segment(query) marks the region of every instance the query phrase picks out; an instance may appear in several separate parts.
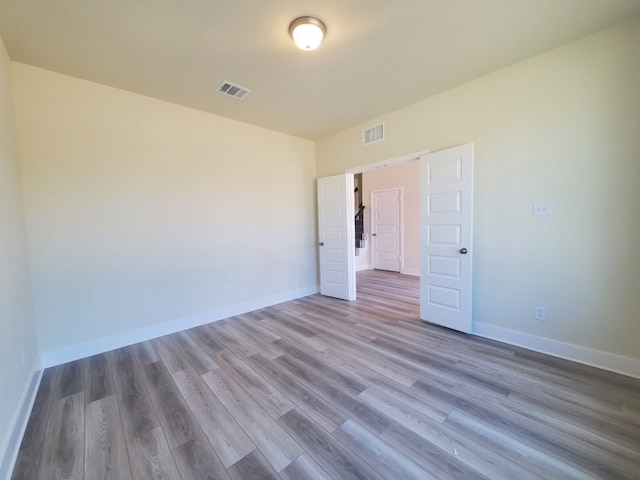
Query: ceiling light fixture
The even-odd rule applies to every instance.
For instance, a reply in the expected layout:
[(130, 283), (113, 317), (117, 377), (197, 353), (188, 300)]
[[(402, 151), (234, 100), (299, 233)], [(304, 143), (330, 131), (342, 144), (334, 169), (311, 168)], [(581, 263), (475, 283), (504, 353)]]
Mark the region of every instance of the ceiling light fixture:
[(315, 50), (321, 43), (326, 33), (326, 25), (320, 20), (316, 18), (308, 16), (303, 16), (292, 21), (289, 27), (289, 31), (296, 45), (302, 50), (308, 51)]

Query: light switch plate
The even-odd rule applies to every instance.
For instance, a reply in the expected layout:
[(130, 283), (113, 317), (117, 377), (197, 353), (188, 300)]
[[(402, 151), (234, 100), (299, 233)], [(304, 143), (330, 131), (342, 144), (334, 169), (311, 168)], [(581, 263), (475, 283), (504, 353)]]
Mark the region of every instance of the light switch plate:
[(537, 203), (533, 203), (533, 216), (549, 216), (551, 213), (551, 208), (549, 203), (543, 202), (535, 202)]

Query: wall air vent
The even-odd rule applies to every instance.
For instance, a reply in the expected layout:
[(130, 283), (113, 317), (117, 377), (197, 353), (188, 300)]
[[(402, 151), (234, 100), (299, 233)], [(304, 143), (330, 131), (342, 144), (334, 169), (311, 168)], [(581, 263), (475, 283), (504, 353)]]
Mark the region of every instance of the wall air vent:
[(371, 144), (377, 142), (385, 140), (385, 122), (366, 128), (362, 130), (362, 144), (363, 146)]
[(229, 96), (239, 100), (241, 100), (252, 91), (226, 81), (225, 81), (217, 88), (217, 92), (227, 96)]

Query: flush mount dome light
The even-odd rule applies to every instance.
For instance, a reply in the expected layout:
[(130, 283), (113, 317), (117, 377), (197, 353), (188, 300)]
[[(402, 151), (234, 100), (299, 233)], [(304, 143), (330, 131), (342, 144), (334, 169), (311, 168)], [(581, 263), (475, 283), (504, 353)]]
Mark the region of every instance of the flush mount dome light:
[(316, 18), (308, 16), (304, 16), (296, 19), (289, 25), (289, 31), (296, 45), (301, 49), (307, 51), (315, 50), (320, 44), (326, 34), (326, 26), (323, 22)]

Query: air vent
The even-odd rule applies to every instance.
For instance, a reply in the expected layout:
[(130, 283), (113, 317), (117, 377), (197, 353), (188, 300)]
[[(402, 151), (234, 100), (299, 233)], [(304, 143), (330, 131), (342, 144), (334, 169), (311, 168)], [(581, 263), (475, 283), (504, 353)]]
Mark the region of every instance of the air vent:
[(225, 81), (217, 88), (217, 92), (227, 96), (229, 96), (239, 100), (241, 100), (252, 91), (226, 81)]
[(384, 122), (377, 125), (372, 126), (362, 130), (362, 142), (363, 146), (371, 144), (385, 139), (385, 126)]

